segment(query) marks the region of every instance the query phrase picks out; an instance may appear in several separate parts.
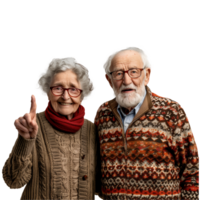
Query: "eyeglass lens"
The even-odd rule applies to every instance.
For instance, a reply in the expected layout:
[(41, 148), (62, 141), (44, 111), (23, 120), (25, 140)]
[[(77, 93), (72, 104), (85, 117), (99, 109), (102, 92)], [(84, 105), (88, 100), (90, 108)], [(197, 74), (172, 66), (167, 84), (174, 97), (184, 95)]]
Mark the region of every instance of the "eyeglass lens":
[[(141, 75), (141, 71), (138, 69), (130, 69), (129, 71), (128, 69), (128, 73), (131, 78), (136, 78), (140, 76)], [(121, 70), (117, 71), (116, 71), (112, 73), (113, 78), (119, 80), (123, 78), (125, 72)]]
[[(58, 87), (53, 87), (52, 90), (53, 94), (56, 95), (62, 95), (64, 91), (64, 88), (60, 86), (56, 86)], [(80, 90), (76, 88), (69, 88), (68, 91), (69, 95), (72, 96), (78, 96), (80, 94)]]

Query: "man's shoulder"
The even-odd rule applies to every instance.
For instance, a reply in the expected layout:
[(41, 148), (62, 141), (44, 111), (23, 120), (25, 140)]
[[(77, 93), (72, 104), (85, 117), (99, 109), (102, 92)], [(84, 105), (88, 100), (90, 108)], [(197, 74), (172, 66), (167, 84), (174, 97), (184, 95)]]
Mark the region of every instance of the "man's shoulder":
[(168, 109), (170, 107), (176, 108), (180, 108), (180, 104), (176, 101), (170, 98), (161, 96), (151, 91), (149, 87), (147, 85), (146, 89), (148, 98), (148, 101), (152, 101), (151, 102), (150, 104), (154, 106), (152, 107), (156, 106), (158, 110), (158, 107), (166, 108), (167, 105)]
[(97, 107), (94, 114), (93, 118), (94, 122), (98, 117), (99, 119), (99, 114), (100, 112), (110, 108), (109, 103), (110, 99), (108, 100), (106, 100), (100, 103)]
[(180, 105), (177, 101), (170, 99), (172, 98), (164, 97), (160, 96), (154, 93), (152, 93), (152, 104), (155, 106), (160, 106), (164, 107), (162, 106), (167, 107), (165, 106), (169, 107), (178, 108), (180, 107)]
[(164, 122), (171, 128), (178, 132), (182, 129), (183, 130), (191, 131), (190, 130), (190, 128), (189, 121), (185, 112), (181, 105), (177, 102), (169, 98), (159, 96), (156, 94), (152, 93), (151, 97), (153, 106), (151, 108), (150, 113), (152, 114), (151, 119), (154, 119), (154, 115), (161, 123)]
[(99, 109), (101, 109), (101, 110), (109, 107), (109, 102), (111, 101), (108, 101), (104, 102), (104, 103), (100, 105)]

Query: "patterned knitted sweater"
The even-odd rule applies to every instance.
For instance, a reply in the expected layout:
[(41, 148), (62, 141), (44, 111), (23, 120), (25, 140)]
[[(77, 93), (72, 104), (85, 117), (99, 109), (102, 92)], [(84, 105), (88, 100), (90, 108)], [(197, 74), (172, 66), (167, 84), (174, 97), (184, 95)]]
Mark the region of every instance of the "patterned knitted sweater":
[(117, 111), (117, 103), (114, 99), (101, 105), (97, 112), (95, 123), (97, 128), (100, 148), (101, 166), (101, 192), (100, 196), (104, 199), (130, 199), (134, 200), (149, 199), (181, 200), (185, 199), (192, 200), (198, 200), (198, 155), (197, 148), (188, 120), (184, 111), (178, 103), (170, 99), (161, 97), (151, 93), (150, 89), (146, 86), (147, 94), (140, 109), (127, 129), (126, 133), (124, 133), (121, 119)]

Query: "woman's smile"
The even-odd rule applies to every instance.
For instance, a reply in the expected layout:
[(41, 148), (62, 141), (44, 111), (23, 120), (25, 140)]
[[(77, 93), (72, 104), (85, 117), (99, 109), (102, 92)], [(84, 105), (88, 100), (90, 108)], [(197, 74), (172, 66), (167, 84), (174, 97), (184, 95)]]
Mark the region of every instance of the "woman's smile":
[(70, 103), (58, 102), (59, 105), (64, 106), (69, 106), (74, 104), (75, 103)]

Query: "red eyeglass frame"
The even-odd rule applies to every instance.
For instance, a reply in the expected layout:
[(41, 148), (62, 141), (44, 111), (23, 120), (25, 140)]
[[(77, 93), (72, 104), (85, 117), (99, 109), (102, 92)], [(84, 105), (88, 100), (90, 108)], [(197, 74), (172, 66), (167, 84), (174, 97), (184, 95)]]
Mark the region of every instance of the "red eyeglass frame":
[[(50, 89), (53, 95), (56, 96), (62, 96), (64, 93), (66, 89), (67, 91), (69, 96), (72, 97), (76, 98), (76, 97), (80, 96), (83, 90), (76, 88), (76, 89), (80, 91), (80, 94), (77, 96), (72, 96), (70, 95), (68, 90), (71, 89), (75, 89), (73, 88), (65, 88), (61, 86), (54, 86), (50, 87)], [(60, 95), (55, 95), (52, 90), (52, 89), (56, 87), (62, 87), (63, 91), (64, 92)]]

